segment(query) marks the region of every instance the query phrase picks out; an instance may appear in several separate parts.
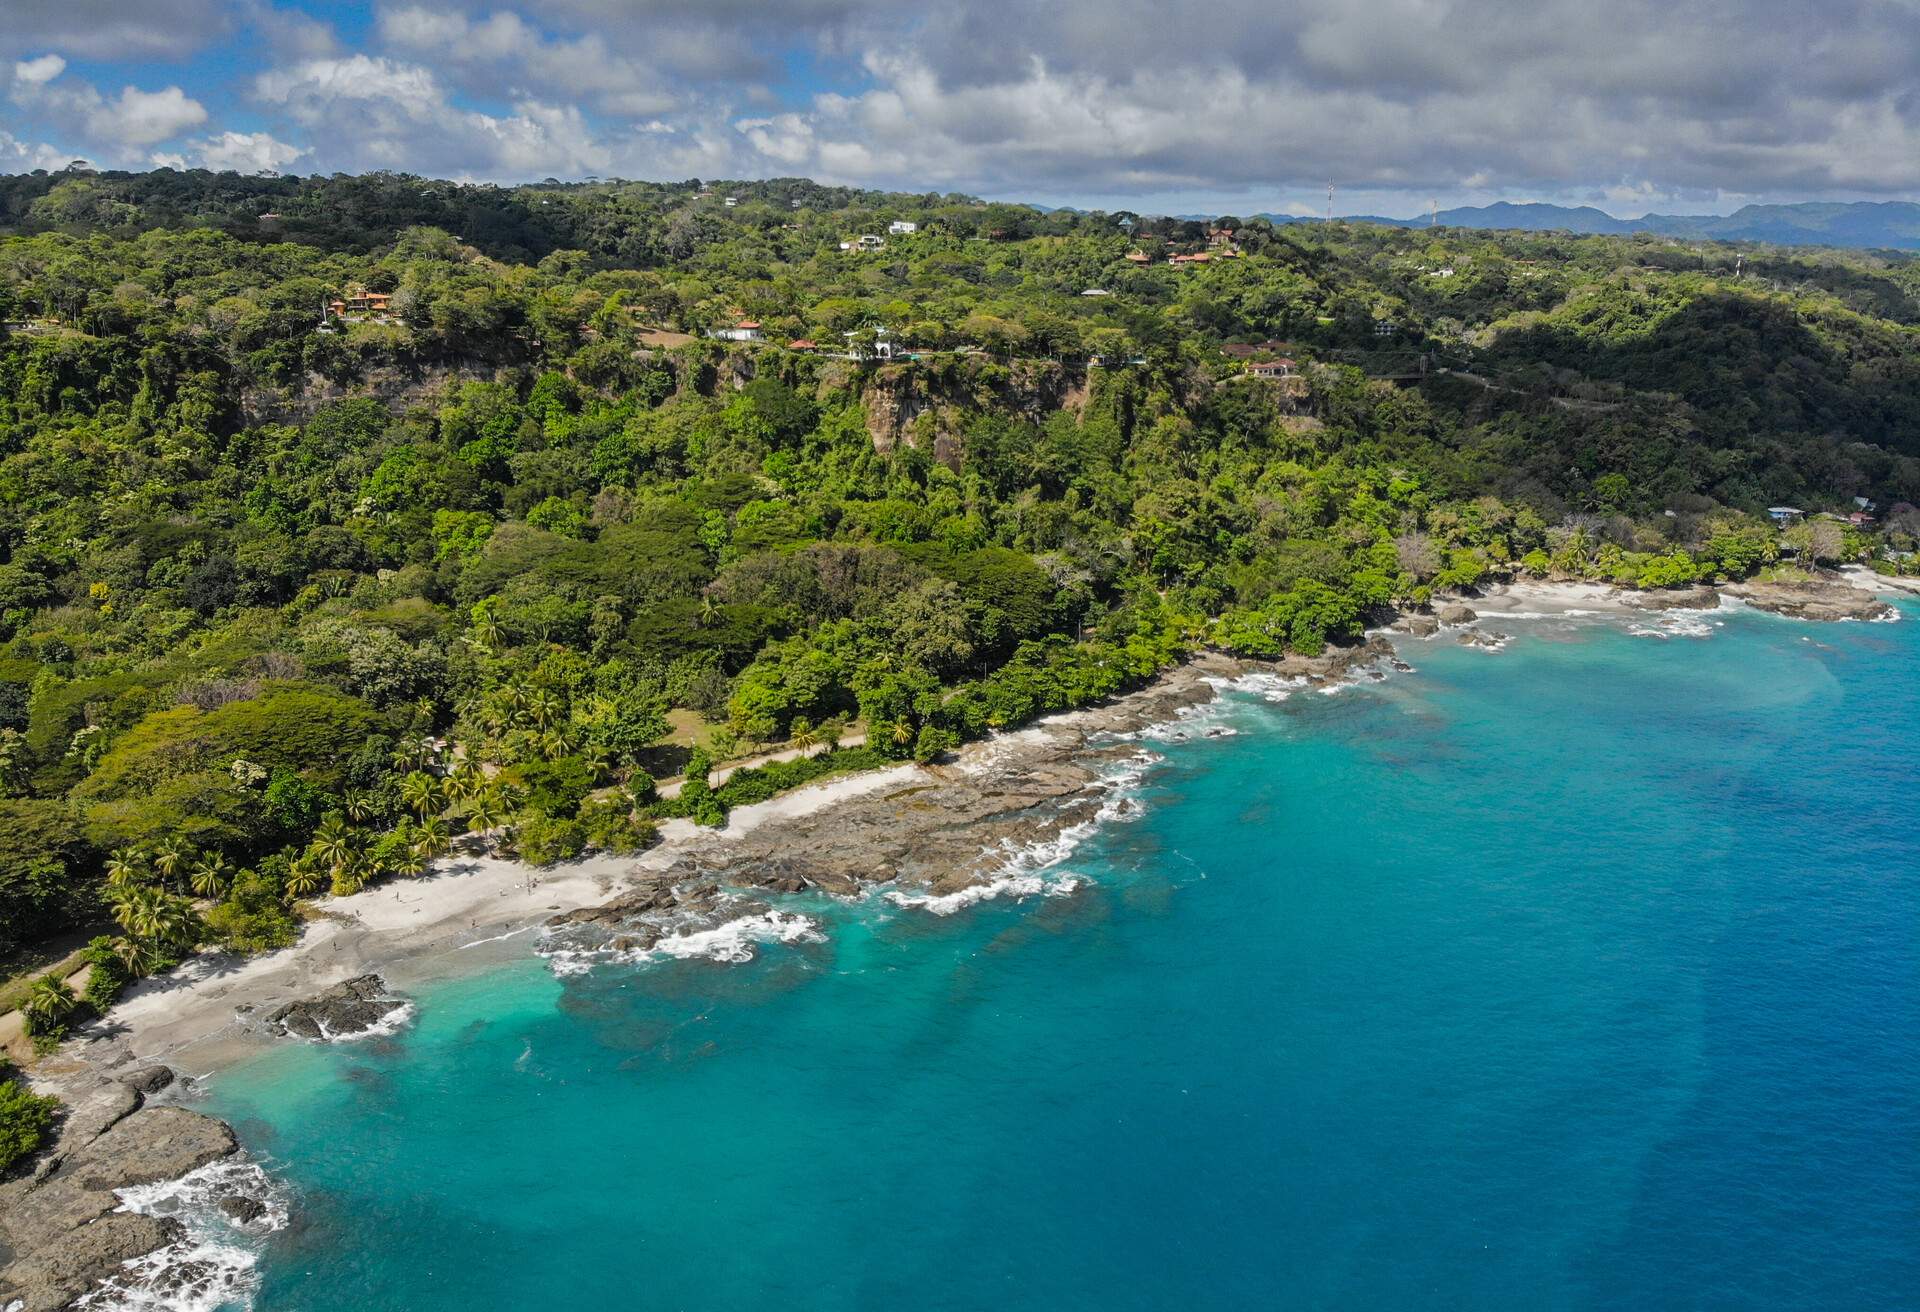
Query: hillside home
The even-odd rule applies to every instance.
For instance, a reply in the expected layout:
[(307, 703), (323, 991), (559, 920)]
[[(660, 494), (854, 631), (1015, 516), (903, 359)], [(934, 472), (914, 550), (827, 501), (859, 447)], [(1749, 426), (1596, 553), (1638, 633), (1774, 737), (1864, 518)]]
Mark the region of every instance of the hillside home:
[(1258, 378), (1284, 378), (1292, 376), (1296, 366), (1292, 359), (1285, 357), (1271, 360), (1249, 362), (1246, 367), (1247, 375)]
[(1804, 512), (1797, 508), (1783, 506), (1769, 507), (1766, 514), (1778, 525), (1785, 526), (1792, 524), (1804, 516)]
[(898, 220), (890, 222), (888, 230), (890, 235), (906, 235), (916, 233), (918, 226), (917, 222)]
[(896, 348), (889, 329), (880, 326), (870, 329), (850, 330), (842, 335), (847, 341), (847, 358), (861, 361), (894, 360)]
[(748, 342), (756, 342), (762, 340), (761, 324), (756, 321), (741, 319), (730, 327), (710, 330), (708, 336), (715, 339)]
[(1123, 258), (1129, 263), (1140, 264), (1150, 263), (1150, 258), (1147, 253), (1141, 250), (1135, 249), (1127, 252)]

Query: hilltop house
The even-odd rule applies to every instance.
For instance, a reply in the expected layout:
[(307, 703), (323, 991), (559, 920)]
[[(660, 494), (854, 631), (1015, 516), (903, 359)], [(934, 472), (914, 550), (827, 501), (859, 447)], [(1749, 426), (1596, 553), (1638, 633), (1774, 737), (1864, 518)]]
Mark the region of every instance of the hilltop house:
[(347, 322), (370, 322), (383, 323), (392, 322), (390, 293), (361, 291), (331, 298), (327, 303), (325, 317), (337, 318)]
[(746, 342), (756, 342), (762, 340), (761, 323), (743, 318), (730, 327), (710, 330), (707, 336), (717, 339)]
[(1783, 527), (1791, 524), (1803, 517), (1804, 512), (1797, 508), (1782, 506), (1768, 507), (1767, 514), (1775, 523)]
[(900, 220), (893, 220), (889, 225), (888, 231), (890, 235), (907, 235), (915, 233), (919, 225), (915, 222)]
[(1246, 367), (1247, 375), (1258, 378), (1287, 378), (1293, 375), (1296, 363), (1290, 358), (1281, 357), (1276, 359), (1263, 361), (1250, 361)]
[(1210, 257), (1206, 252), (1190, 254), (1177, 254), (1169, 257), (1168, 264), (1177, 267), (1182, 267), (1210, 263)]
[(1150, 257), (1144, 250), (1134, 249), (1127, 252), (1123, 258), (1129, 263), (1140, 264), (1150, 263)]
[(884, 250), (886, 245), (885, 239), (877, 235), (868, 234), (849, 241), (844, 241), (839, 244), (840, 250), (868, 253)]
[(889, 329), (883, 326), (876, 326), (871, 328), (850, 330), (842, 334), (847, 341), (847, 358), (859, 361), (890, 361), (895, 358), (896, 346)]

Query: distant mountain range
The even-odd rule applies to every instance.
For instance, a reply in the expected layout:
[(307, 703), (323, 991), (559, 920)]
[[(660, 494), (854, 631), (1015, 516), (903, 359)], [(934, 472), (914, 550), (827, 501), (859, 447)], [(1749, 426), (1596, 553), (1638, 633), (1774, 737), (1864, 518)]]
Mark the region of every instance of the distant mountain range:
[[(1764, 242), (1787, 245), (1820, 245), (1852, 248), (1920, 250), (1920, 203), (1898, 202), (1809, 203), (1746, 206), (1728, 216), (1649, 214), (1637, 219), (1619, 219), (1593, 207), (1569, 207), (1536, 203), (1499, 203), (1438, 211), (1438, 225), (1468, 228), (1606, 234), (1650, 233), (1688, 239)], [(1433, 222), (1433, 216), (1403, 219), (1374, 216), (1347, 216), (1350, 221), (1419, 228)], [(1276, 224), (1315, 221), (1297, 216), (1260, 214)]]

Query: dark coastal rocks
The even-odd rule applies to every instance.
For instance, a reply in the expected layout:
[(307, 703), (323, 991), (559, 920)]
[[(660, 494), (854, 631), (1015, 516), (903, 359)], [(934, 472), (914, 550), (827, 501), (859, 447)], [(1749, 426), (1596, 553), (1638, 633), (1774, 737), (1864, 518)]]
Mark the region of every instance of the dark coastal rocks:
[(1698, 585), (1692, 587), (1638, 591), (1625, 595), (1628, 603), (1645, 610), (1661, 612), (1680, 609), (1697, 610), (1709, 610), (1717, 608), (1721, 601), (1720, 593), (1712, 586)]
[(178, 1178), (236, 1152), (237, 1140), (224, 1122), (181, 1107), (140, 1107), (140, 1094), (118, 1081), (97, 1078), (92, 1085), (64, 1091), (70, 1108), (55, 1141), (29, 1171), (0, 1184), (0, 1253), (10, 1258), (0, 1269), (0, 1308), (19, 1302), (21, 1312), (46, 1312), (63, 1307), (132, 1260), (178, 1241), (182, 1230), (176, 1221), (122, 1212), (116, 1190)]
[(1868, 621), (1885, 619), (1895, 613), (1892, 606), (1869, 592), (1837, 580), (1811, 579), (1800, 581), (1752, 582), (1730, 586), (1726, 591), (1739, 597), (1755, 608), (1793, 618), (1828, 622), (1846, 620)]
[(1410, 613), (1401, 616), (1393, 626), (1415, 637), (1431, 637), (1439, 631), (1440, 621), (1435, 615), (1421, 613)]
[(218, 1200), (216, 1205), (222, 1213), (237, 1225), (244, 1225), (254, 1222), (266, 1214), (268, 1209), (261, 1200), (243, 1195), (231, 1195)]
[(165, 1089), (173, 1083), (176, 1075), (168, 1066), (156, 1064), (144, 1067), (119, 1077), (119, 1082), (143, 1095), (151, 1096)]
[(316, 1042), (326, 1042), (362, 1035), (389, 1021), (395, 1012), (407, 1006), (406, 1000), (393, 994), (379, 975), (368, 974), (345, 981), (312, 998), (288, 1003), (269, 1013), (264, 1019), (288, 1036)]
[(1434, 613), (1439, 624), (1451, 627), (1469, 624), (1478, 619), (1477, 613), (1467, 606), (1458, 602), (1451, 602), (1439, 606)]

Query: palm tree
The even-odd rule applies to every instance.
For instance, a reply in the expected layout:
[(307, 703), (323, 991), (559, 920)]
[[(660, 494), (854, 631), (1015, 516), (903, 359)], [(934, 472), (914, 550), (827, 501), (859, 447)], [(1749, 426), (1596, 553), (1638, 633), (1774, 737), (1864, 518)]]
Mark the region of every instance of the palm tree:
[(491, 656), (497, 653), (504, 641), (504, 631), (491, 610), (480, 612), (474, 619), (470, 632), (470, 640), (483, 654)]
[(284, 880), (285, 893), (291, 898), (310, 896), (320, 888), (325, 881), (325, 875), (307, 859), (303, 858), (292, 863)]
[(177, 873), (187, 866), (193, 854), (193, 847), (178, 835), (164, 839), (157, 849), (153, 861), (153, 866), (165, 881), (171, 881)]
[(468, 819), (470, 831), (481, 835), (491, 853), (494, 849), (494, 844), (490, 834), (506, 822), (507, 809), (497, 789), (487, 789), (473, 798), (469, 806)]
[(911, 722), (907, 718), (903, 717), (894, 722), (891, 734), (891, 739), (894, 745), (903, 747), (913, 743), (915, 735)]
[(697, 627), (708, 627), (719, 618), (720, 608), (718, 604), (711, 595), (703, 595), (697, 615)]
[(78, 1004), (78, 1000), (65, 982), (51, 974), (41, 976), (34, 981), (20, 1004), (19, 1009), (34, 1032), (41, 1034), (50, 1033)]
[(111, 896), (113, 919), (127, 934), (137, 934), (136, 925), (141, 924), (146, 908), (146, 900), (142, 895), (152, 891), (142, 886), (136, 885), (115, 890)]
[(315, 833), (312, 850), (319, 861), (330, 868), (336, 877), (351, 864), (357, 852), (357, 845), (352, 832), (336, 817), (330, 816), (323, 820)]
[(569, 754), (574, 746), (572, 736), (563, 728), (549, 728), (540, 733), (535, 742), (545, 760), (556, 760)]
[(122, 848), (111, 853), (105, 867), (108, 887), (115, 889), (128, 889), (141, 883), (145, 877), (145, 855), (138, 848)]
[(448, 843), (448, 832), (446, 822), (438, 816), (428, 816), (417, 826), (414, 847), (425, 859), (430, 860), (445, 851)]
[(402, 778), (399, 785), (399, 790), (403, 803), (423, 819), (430, 813), (439, 809), (443, 800), (441, 787), (434, 777), (420, 770), (414, 770)]
[(113, 952), (130, 974), (137, 977), (144, 977), (152, 970), (158, 959), (158, 955), (152, 946), (137, 938), (129, 937), (119, 937), (114, 940), (112, 947)]
[(486, 778), (483, 770), (470, 758), (463, 757), (446, 778), (445, 787), (448, 796), (455, 800), (465, 800), (475, 795), (485, 786)]
[(371, 794), (361, 791), (353, 791), (346, 794), (343, 800), (343, 807), (347, 819), (354, 823), (364, 823), (373, 817), (376, 809), (376, 802)]
[(804, 753), (816, 746), (822, 741), (811, 720), (805, 717), (797, 717), (792, 723), (790, 730), (790, 739), (793, 745)]
[(550, 689), (540, 689), (528, 699), (526, 711), (528, 718), (536, 729), (545, 730), (557, 724), (564, 711), (562, 699)]
[(226, 858), (218, 853), (213, 853), (201, 859), (194, 865), (191, 876), (191, 885), (195, 893), (203, 897), (214, 898), (221, 896), (229, 884), (232, 868)]
[(418, 877), (424, 873), (428, 862), (420, 844), (416, 841), (396, 859), (393, 869), (395, 874), (410, 877)]
[(424, 737), (412, 736), (402, 740), (393, 750), (390, 757), (392, 764), (397, 768), (405, 770), (420, 770), (432, 757), (432, 747)]

